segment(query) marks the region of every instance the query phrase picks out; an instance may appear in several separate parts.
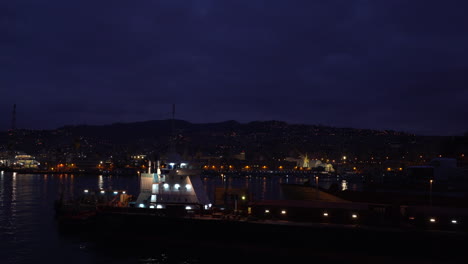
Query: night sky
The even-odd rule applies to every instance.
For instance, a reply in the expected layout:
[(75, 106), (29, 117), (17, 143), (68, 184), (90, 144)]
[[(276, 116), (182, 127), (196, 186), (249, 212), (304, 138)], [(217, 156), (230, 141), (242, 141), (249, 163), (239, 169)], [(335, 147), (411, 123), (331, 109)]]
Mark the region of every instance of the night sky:
[(92, 124), (106, 124), (171, 118), (171, 104), (177, 104), (176, 118), (198, 123), (232, 120), (243, 122), (258, 120), (279, 120), (291, 123), (320, 124), (329, 126), (396, 130), (426, 135), (460, 135), (468, 130), (468, 1), (397, 0), (340, 1), (286, 0), (115, 0), (111, 1), (65, 0), (12, 0), (0, 2), (0, 131), (10, 128), (12, 105), (17, 103), (17, 128), (52, 129), (65, 125)]

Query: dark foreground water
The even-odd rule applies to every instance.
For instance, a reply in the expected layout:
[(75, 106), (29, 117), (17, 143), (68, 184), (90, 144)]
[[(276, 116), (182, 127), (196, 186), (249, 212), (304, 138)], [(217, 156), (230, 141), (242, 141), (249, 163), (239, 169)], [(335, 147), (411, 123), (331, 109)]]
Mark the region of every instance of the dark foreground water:
[[(123, 240), (104, 241), (98, 244), (78, 236), (71, 236), (59, 233), (56, 224), (53, 205), (61, 192), (68, 198), (76, 197), (85, 189), (102, 188), (125, 189), (132, 194), (138, 193), (139, 181), (137, 176), (58, 175), (17, 174), (5, 172), (0, 175), (0, 263), (65, 263), (69, 264), (76, 263), (278, 263), (278, 261), (292, 263), (302, 263), (301, 258), (308, 257), (307, 263), (365, 263), (369, 262), (388, 263), (431, 263), (429, 259), (393, 258), (390, 250), (387, 256), (375, 256), (372, 252), (335, 249), (333, 245), (326, 246), (327, 250), (315, 251), (306, 244), (296, 250), (288, 249), (260, 247), (252, 248), (246, 245), (230, 245), (216, 243), (179, 246), (173, 246), (162, 241), (157, 245), (137, 245), (131, 241)], [(282, 199), (279, 183), (301, 183), (307, 179), (301, 178), (271, 175), (267, 177), (243, 177), (239, 178), (207, 177), (203, 179), (206, 190), (211, 198), (215, 188), (224, 186), (249, 188), (256, 199)], [(322, 179), (321, 186), (326, 188), (333, 183), (339, 183), (341, 188), (358, 189), (360, 183), (348, 183), (333, 179)]]
[[(58, 232), (54, 215), (53, 203), (62, 192), (66, 198), (72, 198), (77, 196), (85, 189), (105, 188), (120, 189), (125, 189), (132, 194), (138, 193), (139, 180), (136, 176), (64, 175), (20, 174), (5, 172), (0, 175), (0, 263), (202, 263), (210, 257), (219, 254), (226, 257), (240, 253), (228, 251), (229, 247), (223, 248), (202, 248), (192, 247), (181, 250), (163, 246), (158, 248), (135, 247), (131, 241), (109, 241), (108, 247), (97, 246), (90, 242), (76, 237), (64, 236)], [(245, 187), (252, 191), (256, 199), (281, 199), (280, 182), (287, 183), (301, 183), (306, 179), (289, 176), (275, 176), (271, 175), (267, 177), (247, 177), (238, 178), (208, 177), (204, 178), (205, 188), (211, 198), (215, 187), (227, 186), (232, 187)], [(331, 182), (324, 180), (322, 184), (325, 188)]]

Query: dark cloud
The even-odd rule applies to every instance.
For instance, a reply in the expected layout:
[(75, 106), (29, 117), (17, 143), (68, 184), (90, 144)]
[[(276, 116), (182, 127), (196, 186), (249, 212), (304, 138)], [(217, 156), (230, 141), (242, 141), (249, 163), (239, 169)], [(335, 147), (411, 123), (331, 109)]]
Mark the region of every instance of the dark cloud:
[(169, 118), (170, 104), (177, 103), (179, 118), (195, 122), (271, 120), (275, 119), (295, 123), (322, 124), (363, 128), (390, 129), (426, 134), (452, 135), (468, 131), (466, 105), (468, 77), (468, 18), (464, 15), (468, 5), (463, 1), (432, 1), (412, 0), (372, 1), (368, 0), (300, 1), (251, 0), (227, 1), (208, 0), (78, 1), (43, 1), (19, 0), (0, 3), (0, 97), (0, 129), (8, 129), (13, 102), (18, 104), (18, 126), (26, 128), (52, 128), (67, 124), (99, 124)]

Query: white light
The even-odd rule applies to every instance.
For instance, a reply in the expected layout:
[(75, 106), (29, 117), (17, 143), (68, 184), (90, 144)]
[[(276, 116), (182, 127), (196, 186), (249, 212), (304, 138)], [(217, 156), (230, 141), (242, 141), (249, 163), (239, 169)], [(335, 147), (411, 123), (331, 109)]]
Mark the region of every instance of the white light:
[(157, 209), (162, 209), (163, 207), (163, 206), (159, 204), (157, 205), (156, 206)]
[(101, 194), (104, 194), (106, 192), (103, 190), (102, 189)]
[(430, 222), (436, 222), (436, 219), (434, 218), (430, 218)]
[(322, 214), (324, 215), (323, 216), (327, 217), (328, 215), (328, 213), (326, 212)]
[(207, 205), (209, 206), (207, 207), (210, 207), (211, 209), (212, 205), (211, 203)]
[(4, 174), (4, 171), (1, 171), (1, 174)]
[(112, 192), (115, 194), (118, 194), (118, 192), (116, 191)]
[(282, 210), (281, 213), (281, 214), (285, 215), (283, 214), (286, 214), (286, 210)]
[(270, 213), (270, 210), (266, 209), (265, 212), (266, 213)]
[(457, 220), (452, 220), (451, 223), (456, 224), (457, 224)]
[(126, 191), (121, 192), (124, 194), (126, 194)]
[(191, 210), (192, 209), (191, 206), (186, 206), (185, 209), (187, 210)]
[(208, 205), (204, 205), (204, 209), (207, 210), (208, 209)]
[(169, 188), (169, 184), (165, 183), (163, 186), (165, 187), (163, 188), (167, 188), (165, 189)]
[(143, 204), (139, 204), (140, 209), (141, 208), (144, 208), (146, 206)]
[(181, 166), (186, 166), (188, 164), (184, 163), (181, 163)]
[(86, 188), (84, 191), (84, 193), (88, 193), (89, 192)]
[(179, 184), (175, 184), (174, 186), (177, 190), (180, 186)]
[(352, 218), (357, 218), (357, 214), (352, 214)]
[(187, 190), (189, 190), (193, 187), (189, 184), (185, 184), (187, 185), (185, 186)]
[(155, 208), (154, 205), (150, 205), (150, 207), (148, 208), (154, 209)]
[(176, 164), (174, 163), (169, 163), (170, 166), (174, 166)]

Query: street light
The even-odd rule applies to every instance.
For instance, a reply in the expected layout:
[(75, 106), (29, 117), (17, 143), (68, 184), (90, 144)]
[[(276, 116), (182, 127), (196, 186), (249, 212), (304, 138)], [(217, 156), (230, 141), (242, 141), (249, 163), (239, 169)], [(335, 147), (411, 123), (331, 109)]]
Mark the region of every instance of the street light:
[(319, 196), (318, 183), (319, 178), (320, 177), (316, 176), (316, 190), (317, 200), (319, 200)]
[(430, 179), (430, 206), (432, 206), (432, 187), (433, 179)]

